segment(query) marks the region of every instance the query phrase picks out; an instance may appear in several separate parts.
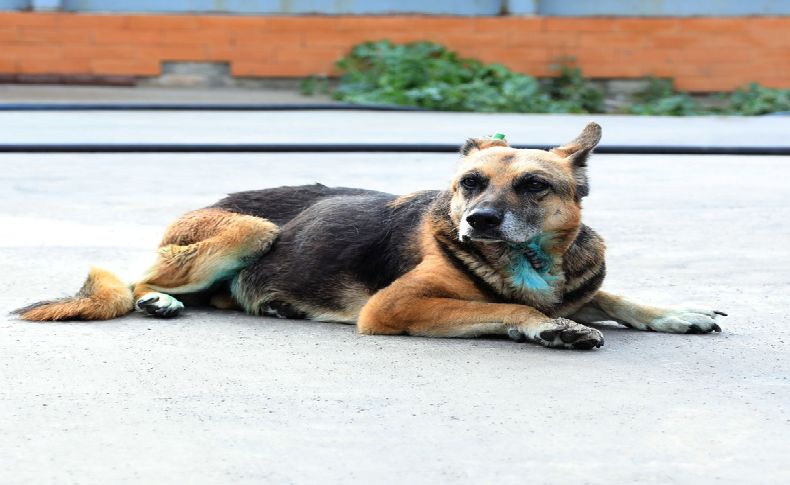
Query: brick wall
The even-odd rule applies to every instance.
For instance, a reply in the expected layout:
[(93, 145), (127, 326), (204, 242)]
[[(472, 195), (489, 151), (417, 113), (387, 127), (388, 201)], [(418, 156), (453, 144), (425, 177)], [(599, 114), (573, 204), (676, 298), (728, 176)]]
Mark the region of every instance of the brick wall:
[(536, 76), (551, 76), (549, 65), (559, 57), (574, 56), (587, 76), (597, 78), (629, 78), (650, 75), (675, 78), (678, 88), (694, 91), (729, 90), (754, 80), (768, 86), (790, 88), (790, 17), (666, 18), (451, 17), (424, 16), (340, 17), (307, 16), (277, 17), (164, 15), (95, 15), (60, 13), (0, 13), (0, 77), (10, 80), (19, 75), (157, 76), (164, 61), (229, 61), (232, 75), (247, 77), (298, 77), (318, 73), (331, 74), (332, 62), (357, 42), (387, 38), (395, 42), (429, 39), (439, 42), (468, 56), (505, 64), (513, 69)]

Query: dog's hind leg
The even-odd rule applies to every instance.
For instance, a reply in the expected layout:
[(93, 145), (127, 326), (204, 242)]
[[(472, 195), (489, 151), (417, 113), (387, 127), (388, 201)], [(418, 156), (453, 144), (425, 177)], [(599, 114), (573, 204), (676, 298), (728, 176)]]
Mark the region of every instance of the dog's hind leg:
[(159, 248), (157, 261), (134, 287), (135, 308), (139, 311), (161, 317), (173, 317), (183, 309), (183, 304), (171, 295), (195, 293), (208, 289), (217, 282), (231, 278), (255, 257), (268, 251), (278, 234), (278, 227), (268, 220), (252, 216), (239, 214), (215, 208), (210, 208), (191, 212), (180, 218), (168, 228)]

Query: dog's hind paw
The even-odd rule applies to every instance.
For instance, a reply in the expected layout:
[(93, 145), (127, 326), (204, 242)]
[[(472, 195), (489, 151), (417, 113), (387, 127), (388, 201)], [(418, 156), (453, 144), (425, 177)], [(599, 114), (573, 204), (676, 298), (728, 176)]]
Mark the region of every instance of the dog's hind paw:
[(598, 330), (564, 318), (556, 318), (539, 325), (523, 329), (512, 329), (507, 333), (513, 340), (529, 340), (551, 348), (559, 348), (588, 350), (604, 346), (604, 338), (602, 333)]
[(171, 296), (167, 294), (156, 292), (149, 292), (140, 297), (135, 303), (135, 310), (160, 318), (171, 318), (177, 316), (184, 307), (183, 303)]
[(726, 316), (727, 314), (720, 311), (688, 305), (680, 306), (666, 309), (661, 315), (647, 324), (647, 329), (661, 332), (678, 333), (700, 333), (721, 332), (721, 327), (717, 324), (716, 319), (720, 316)]

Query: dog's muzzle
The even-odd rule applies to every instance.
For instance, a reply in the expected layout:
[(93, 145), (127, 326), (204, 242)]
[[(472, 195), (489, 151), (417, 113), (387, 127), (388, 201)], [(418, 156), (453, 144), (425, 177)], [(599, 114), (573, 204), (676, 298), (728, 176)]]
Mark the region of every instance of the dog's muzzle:
[(502, 222), (503, 218), (503, 213), (499, 210), (487, 208), (483, 208), (479, 209), (475, 209), (466, 216), (467, 223), (476, 231), (483, 233), (498, 229)]
[(463, 217), (459, 233), (462, 240), (467, 241), (467, 240), (494, 241), (502, 240), (502, 236), (500, 230), (504, 217), (504, 213), (499, 210), (491, 208), (475, 208), (468, 213)]

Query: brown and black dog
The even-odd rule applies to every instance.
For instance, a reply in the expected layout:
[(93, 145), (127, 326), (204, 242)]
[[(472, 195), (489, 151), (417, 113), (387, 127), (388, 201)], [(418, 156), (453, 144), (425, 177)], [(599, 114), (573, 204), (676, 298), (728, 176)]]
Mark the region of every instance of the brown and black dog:
[(642, 305), (600, 290), (605, 274), (604, 242), (593, 230), (581, 223), (581, 199), (589, 193), (585, 164), (601, 137), (601, 127), (591, 122), (574, 141), (549, 151), (510, 148), (502, 138), (479, 138), (466, 141), (456, 174), (448, 190), (419, 192), (399, 197), (374, 191), (313, 185), (234, 193), (212, 206), (185, 214), (168, 228), (158, 251), (158, 260), (138, 283), (128, 286), (106, 271), (94, 269), (77, 296), (34, 304), (17, 311), (24, 320), (109, 319), (137, 310), (159, 317), (175, 317), (185, 306), (171, 295), (200, 296), (218, 308), (238, 308), (252, 314), (354, 323), (360, 333), (460, 337), (500, 334), (553, 347), (588, 349), (603, 346), (602, 332), (583, 324), (600, 321), (614, 321), (637, 329), (681, 333), (706, 333), (720, 330), (715, 318), (722, 312), (688, 307), (664, 308)]

